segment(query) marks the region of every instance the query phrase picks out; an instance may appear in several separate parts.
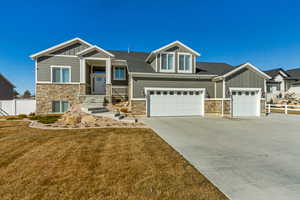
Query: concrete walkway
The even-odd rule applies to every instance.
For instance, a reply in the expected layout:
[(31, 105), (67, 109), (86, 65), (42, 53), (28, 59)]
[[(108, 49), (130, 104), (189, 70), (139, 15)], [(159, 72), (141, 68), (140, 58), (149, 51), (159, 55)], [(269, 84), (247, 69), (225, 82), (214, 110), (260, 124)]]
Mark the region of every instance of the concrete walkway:
[(248, 119), (235, 120), (216, 118), (183, 117), (173, 118), (150, 118), (144, 119), (144, 122), (154, 129), (161, 137), (180, 153), (203, 174), (208, 178), (224, 193), (231, 199), (236, 200), (295, 200), (300, 200), (300, 116), (294, 115), (274, 115), (267, 117)]

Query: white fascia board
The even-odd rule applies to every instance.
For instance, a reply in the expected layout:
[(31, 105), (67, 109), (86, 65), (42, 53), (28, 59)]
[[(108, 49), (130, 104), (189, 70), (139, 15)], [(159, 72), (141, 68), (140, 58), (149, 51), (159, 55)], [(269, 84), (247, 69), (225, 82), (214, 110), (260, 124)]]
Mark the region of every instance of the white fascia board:
[(80, 42), (85, 44), (89, 46), (94, 46), (89, 43), (77, 37), (73, 39), (67, 41), (54, 46), (44, 50), (31, 55), (30, 58), (33, 59), (34, 59), (40, 56), (56, 50), (58, 50), (58, 49), (73, 43), (76, 42)]
[(147, 58), (146, 57), (146, 62), (150, 59), (153, 54), (156, 54), (173, 45), (177, 44), (181, 46), (182, 46), (190, 51), (197, 56), (201, 56), (201, 54), (187, 46), (181, 42), (177, 40), (164, 46), (151, 52)]
[(261, 92), (261, 88), (240, 88), (236, 87), (234, 88), (229, 88), (230, 91), (257, 91)]
[(167, 88), (163, 87), (165, 88), (159, 87), (146, 87), (144, 88), (146, 95), (147, 93), (147, 91), (205, 91), (205, 88)]
[(90, 47), (86, 49), (84, 49), (84, 50), (77, 53), (76, 55), (79, 56), (83, 55), (90, 52), (94, 50), (98, 50), (98, 51), (102, 52), (111, 57), (115, 57), (114, 55), (107, 51), (95, 45)]
[(192, 74), (182, 73), (184, 74), (176, 73), (178, 74), (174, 73), (173, 74), (167, 73), (143, 73), (133, 72), (128, 73), (132, 75), (132, 77), (183, 77), (200, 78), (212, 78), (218, 76), (216, 75), (206, 75)]
[(254, 71), (260, 74), (266, 78), (267, 79), (271, 79), (271, 77), (257, 68), (255, 66), (248, 62), (249, 63), (246, 63), (227, 73), (221, 76), (219, 76), (213, 79), (213, 81), (223, 80), (225, 78), (237, 72), (246, 67), (249, 67)]

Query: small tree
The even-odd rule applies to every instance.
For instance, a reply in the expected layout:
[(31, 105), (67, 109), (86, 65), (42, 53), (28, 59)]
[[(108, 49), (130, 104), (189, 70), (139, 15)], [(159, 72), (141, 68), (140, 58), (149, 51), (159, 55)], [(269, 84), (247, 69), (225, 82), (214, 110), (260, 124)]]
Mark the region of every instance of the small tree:
[(25, 98), (31, 98), (31, 94), (29, 90), (26, 90), (23, 95), (22, 97)]

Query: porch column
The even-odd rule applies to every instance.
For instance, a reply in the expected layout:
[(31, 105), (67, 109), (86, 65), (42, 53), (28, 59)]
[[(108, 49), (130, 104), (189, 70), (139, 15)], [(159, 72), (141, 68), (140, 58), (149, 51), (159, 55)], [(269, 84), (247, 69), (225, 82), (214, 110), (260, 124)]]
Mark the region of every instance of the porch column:
[(107, 61), (106, 59), (106, 84), (111, 84), (111, 61), (110, 57)]
[(111, 78), (111, 72), (112, 68), (111, 63), (111, 58), (110, 58), (106, 60), (106, 99), (110, 104), (112, 101), (112, 93)]
[(84, 58), (80, 58), (80, 83), (86, 83), (86, 62)]

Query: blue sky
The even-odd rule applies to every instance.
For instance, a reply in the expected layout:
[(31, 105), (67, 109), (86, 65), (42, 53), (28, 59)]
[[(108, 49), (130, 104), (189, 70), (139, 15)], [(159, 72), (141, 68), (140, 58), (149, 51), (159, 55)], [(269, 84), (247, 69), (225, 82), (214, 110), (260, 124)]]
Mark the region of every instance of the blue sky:
[(143, 1), (139, 0), (125, 1), (87, 1), (31, 1), (2, 1), (0, 7), (0, 73), (2, 73), (16, 85), (19, 92), (29, 89), (34, 93), (34, 62), (30, 59), (29, 55), (75, 37), (80, 37), (85, 40), (106, 49), (114, 49), (125, 50), (130, 46), (133, 51), (150, 51), (175, 40), (179, 40), (201, 53), (203, 55), (197, 60), (204, 61), (224, 62), (235, 65), (249, 61), (262, 69), (268, 69), (276, 67), (291, 68), (300, 67), (300, 17), (299, 13), (300, 2), (285, 0), (280, 1), (276, 0), (269, 1), (257, 0), (246, 1), (240, 0), (204, 0), (192, 1), (188, 0), (182, 1), (177, 0), (167, 1)]

